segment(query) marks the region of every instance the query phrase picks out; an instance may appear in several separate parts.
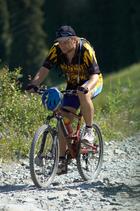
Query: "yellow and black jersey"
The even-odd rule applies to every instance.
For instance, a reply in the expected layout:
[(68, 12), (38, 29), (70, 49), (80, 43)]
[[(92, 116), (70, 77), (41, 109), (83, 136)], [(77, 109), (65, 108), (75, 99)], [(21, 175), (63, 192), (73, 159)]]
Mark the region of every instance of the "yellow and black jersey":
[(82, 85), (85, 81), (89, 80), (90, 75), (95, 74), (100, 74), (100, 72), (98, 64), (96, 58), (94, 49), (92, 47), (88, 41), (82, 38), (81, 38), (76, 50), (75, 55), (70, 64), (65, 54), (63, 54), (59, 46), (58, 42), (55, 43), (50, 50), (50, 51), (47, 58), (46, 59), (43, 64), (43, 66), (49, 69), (50, 69), (55, 65), (59, 67), (67, 77), (67, 81), (69, 88), (73, 88), (79, 86), (77, 85)]

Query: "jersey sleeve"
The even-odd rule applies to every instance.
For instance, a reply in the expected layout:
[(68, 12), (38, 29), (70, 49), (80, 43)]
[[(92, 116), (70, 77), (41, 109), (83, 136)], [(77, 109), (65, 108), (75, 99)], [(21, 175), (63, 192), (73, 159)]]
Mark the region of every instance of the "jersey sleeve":
[(94, 49), (93, 49), (89, 43), (84, 43), (83, 45), (85, 49), (84, 52), (83, 59), (85, 64), (86, 64), (88, 71), (90, 75), (95, 74), (100, 74), (100, 71), (97, 61)]
[(57, 48), (55, 44), (54, 44), (50, 50), (48, 55), (43, 64), (43, 67), (48, 68), (46, 69), (51, 69), (57, 62)]

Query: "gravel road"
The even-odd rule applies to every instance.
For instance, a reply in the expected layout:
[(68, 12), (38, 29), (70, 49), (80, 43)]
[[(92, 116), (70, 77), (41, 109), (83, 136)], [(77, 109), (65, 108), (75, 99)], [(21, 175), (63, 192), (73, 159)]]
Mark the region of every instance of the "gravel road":
[(43, 210), (50, 211), (86, 211), (84, 210), (93, 211), (122, 211), (120, 210), (127, 211), (140, 211), (140, 133), (134, 137), (127, 138), (121, 142), (113, 141), (109, 143), (105, 143), (104, 158), (103, 166), (101, 172), (96, 181), (90, 183), (82, 181), (77, 171), (70, 168), (67, 175), (56, 176), (55, 180), (51, 186), (46, 190), (38, 190), (33, 184), (30, 177), (28, 160), (21, 160), (17, 163), (4, 164), (0, 163), (0, 211), (39, 211)]

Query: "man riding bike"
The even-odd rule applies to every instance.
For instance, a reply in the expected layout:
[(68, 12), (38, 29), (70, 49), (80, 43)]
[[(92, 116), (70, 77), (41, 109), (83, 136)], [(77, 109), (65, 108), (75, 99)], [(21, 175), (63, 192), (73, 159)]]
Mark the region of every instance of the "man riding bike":
[[(51, 48), (49, 53), (42, 66), (39, 70), (34, 78), (28, 86), (28, 90), (32, 90), (36, 86), (43, 82), (48, 74), (50, 69), (56, 65), (62, 70), (65, 75), (67, 79), (67, 85), (66, 89), (74, 89), (78, 90), (77, 95), (64, 95), (62, 106), (65, 108), (70, 110), (74, 112), (80, 107), (85, 123), (85, 129), (81, 139), (83, 143), (88, 144), (93, 144), (94, 136), (92, 126), (93, 122), (94, 108), (92, 98), (98, 95), (102, 91), (103, 83), (102, 75), (99, 68), (96, 58), (94, 50), (90, 44), (86, 39), (76, 36), (74, 29), (70, 26), (65, 25), (60, 27), (56, 32), (56, 38), (55, 42)], [(60, 153), (60, 159), (64, 161), (66, 149), (66, 143), (65, 139), (61, 130), (59, 131)], [(60, 170), (59, 174), (64, 173), (65, 169), (64, 165)], [(70, 117), (66, 119), (67, 123), (73, 121)], [(82, 93), (86, 90), (86, 94)]]

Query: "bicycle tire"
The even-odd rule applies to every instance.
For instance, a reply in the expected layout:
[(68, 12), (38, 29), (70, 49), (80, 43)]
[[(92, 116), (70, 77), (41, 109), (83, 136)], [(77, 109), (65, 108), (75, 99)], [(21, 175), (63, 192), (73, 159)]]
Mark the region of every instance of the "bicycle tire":
[[(94, 134), (95, 132), (95, 138), (94, 143), (96, 147), (97, 145), (97, 151), (96, 153), (88, 147), (88, 150), (86, 150), (86, 145), (85, 147), (85, 151), (88, 151), (84, 154), (82, 154), (82, 152), (84, 149), (84, 145), (79, 142), (79, 146), (77, 158), (76, 157), (78, 171), (83, 180), (87, 181), (90, 180), (92, 181), (93, 180), (99, 175), (101, 168), (103, 160), (103, 155), (104, 145), (102, 135), (100, 129), (97, 124), (93, 124)], [(89, 164), (90, 166), (90, 163), (88, 159), (90, 159), (90, 157), (94, 159), (90, 161), (92, 161), (91, 164), (92, 165), (94, 165), (94, 169), (93, 166), (91, 168), (87, 165)], [(92, 169), (91, 173), (90, 170), (91, 169)], [(98, 160), (95, 160), (96, 159)]]
[[(58, 139), (57, 134), (54, 129), (53, 129), (48, 125), (43, 124), (38, 130), (37, 130), (32, 141), (31, 145), (29, 158), (30, 168), (30, 172), (32, 180), (36, 187), (41, 188), (46, 188), (50, 185), (54, 178), (56, 174), (58, 166), (59, 158), (59, 143)], [(44, 139), (44, 145), (42, 149), (41, 149), (42, 143)], [(37, 153), (40, 153), (40, 158), (38, 157)], [(40, 150), (43, 150), (42, 153)], [(37, 160), (39, 161), (37, 164)], [(37, 148), (38, 146), (39, 148), (39, 149)], [(51, 165), (52, 162), (52, 167)]]

